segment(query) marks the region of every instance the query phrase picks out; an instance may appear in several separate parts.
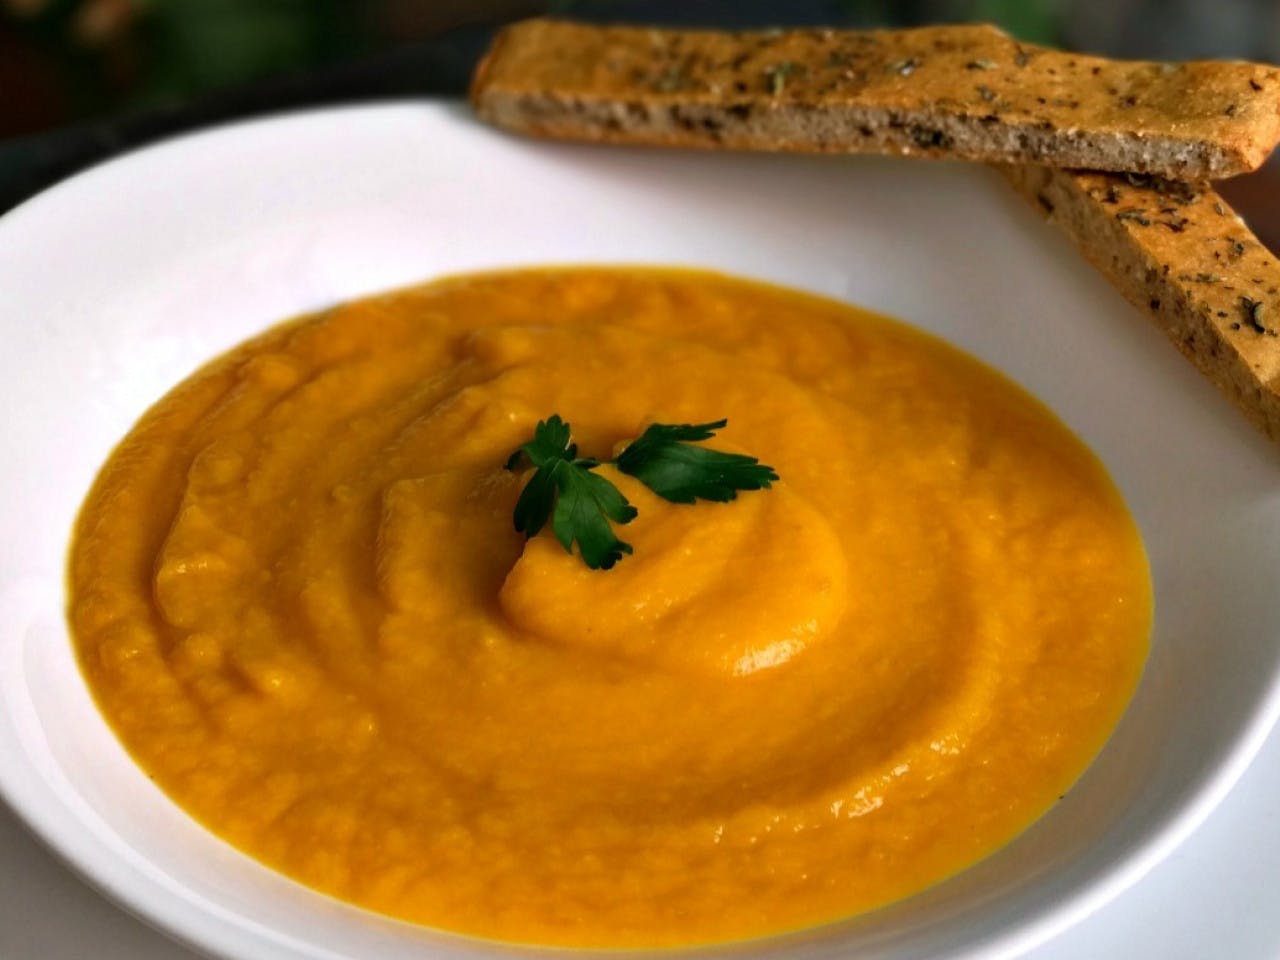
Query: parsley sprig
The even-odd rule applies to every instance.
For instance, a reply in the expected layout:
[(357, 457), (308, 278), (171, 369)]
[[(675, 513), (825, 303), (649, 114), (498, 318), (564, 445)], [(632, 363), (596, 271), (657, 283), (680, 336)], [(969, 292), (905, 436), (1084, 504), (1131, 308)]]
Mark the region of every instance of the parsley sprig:
[[(519, 447), (507, 461), (506, 468), (512, 471), (530, 465), (535, 469), (517, 501), (513, 517), (516, 530), (532, 538), (551, 520), (553, 533), (569, 553), (576, 541), (582, 559), (591, 569), (610, 569), (625, 554), (632, 554), (632, 546), (617, 537), (610, 522), (625, 526), (639, 513), (611, 481), (592, 471), (603, 461), (578, 455), (576, 444), (571, 443), (571, 427), (557, 413), (538, 423), (532, 439)], [(701, 424), (652, 424), (608, 463), (637, 479), (659, 496), (675, 503), (692, 504), (699, 499), (725, 503), (735, 499), (739, 491), (767, 488), (779, 478), (774, 469), (747, 455), (717, 451), (692, 444), (709, 439), (728, 423), (725, 419)]]
[(537, 424), (533, 439), (516, 450), (505, 465), (508, 470), (518, 469), (526, 458), (536, 469), (517, 501), (514, 513), (515, 529), (531, 537), (538, 533), (550, 516), (553, 531), (566, 550), (571, 552), (575, 539), (585, 563), (593, 569), (609, 569), (626, 553), (632, 553), (632, 547), (615, 536), (608, 520), (625, 525), (637, 516), (637, 510), (610, 481), (590, 471), (600, 463), (595, 459), (577, 457), (577, 445), (570, 443), (570, 426), (556, 414)]

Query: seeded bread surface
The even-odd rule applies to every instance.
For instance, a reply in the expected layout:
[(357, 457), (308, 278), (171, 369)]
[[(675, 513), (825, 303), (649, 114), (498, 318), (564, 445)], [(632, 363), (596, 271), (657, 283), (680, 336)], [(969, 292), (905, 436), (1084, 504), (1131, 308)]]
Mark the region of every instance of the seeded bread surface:
[(1005, 177), (1039, 210), (1072, 238), (1084, 256), (1106, 275), (1126, 298), (1151, 316), (1179, 350), (1271, 439), (1280, 441), (1280, 264), (1210, 185), (1163, 181), (1158, 178), (1060, 170), (1030, 166), (1003, 166)]
[(506, 28), (495, 41), (473, 80), (472, 98), (479, 116), (501, 127), (538, 136), (624, 143), (817, 152), (882, 153), (1045, 164), (1064, 167), (1156, 173), (1183, 179), (1219, 178), (1257, 168), (1280, 139), (1280, 70), (1242, 62), (1159, 63), (1114, 61), (1022, 44), (991, 26), (945, 26), (896, 31), (805, 30), (734, 33), (589, 26), (553, 20), (530, 20)]

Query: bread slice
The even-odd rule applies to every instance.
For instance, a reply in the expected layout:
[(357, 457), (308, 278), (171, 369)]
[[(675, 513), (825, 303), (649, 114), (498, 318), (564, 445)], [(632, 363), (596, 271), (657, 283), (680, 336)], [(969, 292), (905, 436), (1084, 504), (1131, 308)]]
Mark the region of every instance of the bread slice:
[(1128, 300), (1152, 316), (1171, 341), (1271, 439), (1280, 441), (1280, 266), (1274, 256), (1211, 187), (1130, 175), (1068, 171), (1032, 166), (1001, 167), (1006, 177), (1033, 205), (1071, 237), (1086, 258), (1103, 272)]
[(625, 143), (816, 152), (883, 153), (1154, 173), (1185, 180), (1224, 177), (1257, 168), (1280, 139), (1280, 69), (1241, 62), (1154, 63), (1113, 61), (1022, 44), (991, 26), (946, 26), (897, 31), (792, 30), (733, 34), (590, 26), (551, 20), (530, 20), (502, 30), (473, 77), (472, 98), (479, 116), (501, 127), (539, 136)]

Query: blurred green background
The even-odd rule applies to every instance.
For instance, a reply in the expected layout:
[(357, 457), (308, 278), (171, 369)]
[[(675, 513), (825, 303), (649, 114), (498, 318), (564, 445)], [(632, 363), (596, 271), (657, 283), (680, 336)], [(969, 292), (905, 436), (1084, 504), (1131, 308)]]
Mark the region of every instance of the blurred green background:
[(1095, 0), (785, 0), (687, 0), (683, 2), (610, 0), (363, 0), (0, 0), (0, 138), (29, 134), (59, 126), (152, 107), (177, 105), (214, 92), (287, 76), (300, 76), (328, 65), (369, 59), (465, 28), (482, 29), (512, 19), (548, 12), (595, 20), (621, 20), (731, 26), (814, 24), (866, 26), (981, 20), (998, 23), (1022, 39), (1122, 55), (1150, 57), (1229, 56), (1276, 59), (1273, 40), (1280, 34), (1279, 5), (1269, 0)]

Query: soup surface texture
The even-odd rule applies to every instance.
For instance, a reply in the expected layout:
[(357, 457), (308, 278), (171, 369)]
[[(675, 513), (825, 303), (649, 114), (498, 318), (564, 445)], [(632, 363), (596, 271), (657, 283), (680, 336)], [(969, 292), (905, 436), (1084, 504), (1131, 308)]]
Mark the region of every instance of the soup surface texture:
[[(678, 945), (764, 935), (840, 918), (914, 893), (994, 851), (1046, 810), (1091, 762), (1131, 697), (1147, 652), (1152, 603), (1146, 559), (1136, 527), (1099, 461), (1042, 406), (998, 374), (934, 338), (835, 302), (705, 272), (585, 267), (474, 274), (362, 300), (279, 326), (201, 369), (148, 412), (106, 463), (82, 510), (70, 558), (69, 617), (84, 672), (105, 716), (142, 768), (183, 808), (218, 835), (279, 871), (334, 896), (411, 921), (495, 939), (570, 945)], [(671, 504), (608, 466), (600, 466), (640, 511), (619, 533), (635, 547), (613, 570), (590, 570), (546, 530), (527, 541), (513, 529), (512, 510), (526, 476), (503, 469), (509, 454), (552, 412), (568, 420), (583, 454), (605, 459), (649, 424), (729, 420), (709, 446), (751, 453), (777, 469), (781, 482), (728, 503)]]

